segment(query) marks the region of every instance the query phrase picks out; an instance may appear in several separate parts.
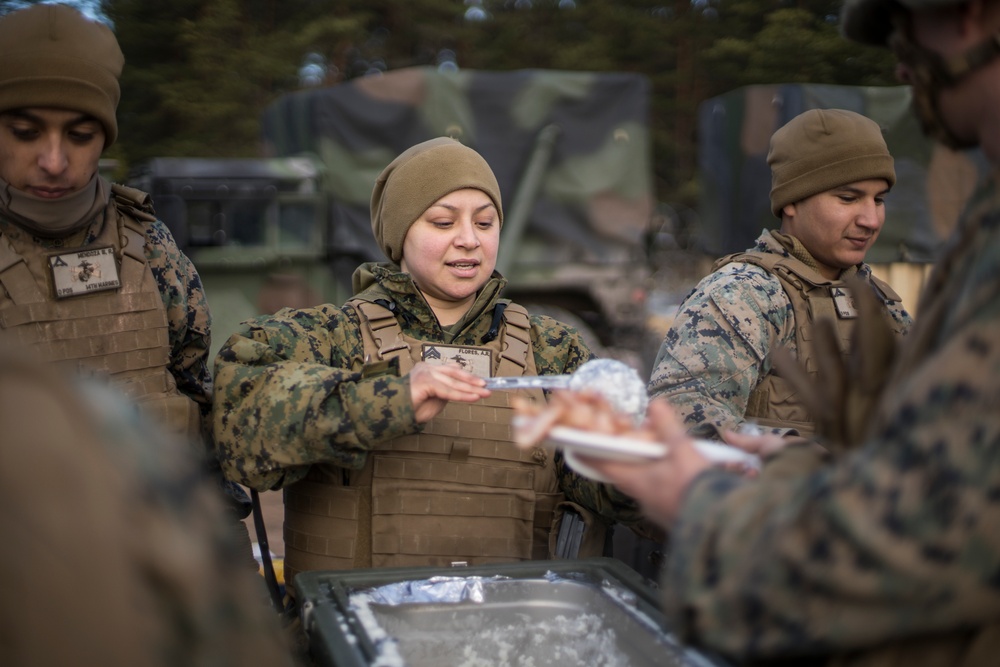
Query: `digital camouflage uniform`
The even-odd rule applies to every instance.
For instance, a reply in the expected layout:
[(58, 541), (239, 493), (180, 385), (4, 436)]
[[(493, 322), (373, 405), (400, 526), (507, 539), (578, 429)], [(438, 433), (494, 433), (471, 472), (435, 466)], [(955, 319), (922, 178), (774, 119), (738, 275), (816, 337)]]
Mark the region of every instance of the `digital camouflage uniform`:
[(996, 175), (976, 197), (949, 242), (920, 302), (920, 316), (903, 344), (863, 444), (832, 465), (822, 466), (805, 447), (785, 450), (756, 482), (713, 469), (700, 475), (688, 489), (679, 519), (673, 527), (672, 553), (665, 574), (666, 607), (684, 638), (746, 659), (835, 655), (841, 664), (892, 665), (993, 665), (1000, 654), (1000, 495), (1000, 242), (1000, 194)]
[[(167, 316), (170, 353), (167, 370), (174, 379), (179, 392), (197, 404), (204, 424), (203, 435), (209, 436), (208, 423), (212, 393), (212, 377), (208, 361), (211, 319), (203, 286), (194, 265), (179, 249), (167, 227), (158, 220), (145, 222), (145, 256), (157, 285)], [(113, 217), (100, 212), (92, 223), (64, 238), (37, 237), (0, 215), (0, 242), (9, 241), (14, 249), (30, 245), (54, 252), (93, 246), (101, 236), (106, 218), (113, 221)], [(228, 505), (239, 518), (249, 515), (249, 501), (245, 492), (235, 484), (224, 480), (210, 447), (196, 452), (199, 457), (207, 457), (210, 473), (223, 488)], [(0, 310), (12, 302), (0, 294)], [(112, 196), (108, 209), (116, 205)]]
[(140, 419), (128, 403), (102, 383), (58, 375), (52, 366), (36, 366), (8, 348), (0, 351), (0, 422), (3, 426), (3, 445), (0, 449), (0, 531), (7, 545), (0, 553), (0, 587), (5, 592), (0, 606), (0, 664), (21, 667), (50, 667), (56, 665), (100, 665), (104, 667), (236, 667), (240, 665), (292, 665), (276, 616), (265, 604), (259, 576), (247, 569), (231, 566), (240, 546), (232, 541), (219, 498), (186, 453), (156, 427)]
[[(219, 458), (228, 477), (259, 490), (286, 488), (300, 481), (318, 464), (361, 470), (373, 448), (405, 435), (422, 432), (423, 426), (415, 422), (407, 377), (387, 371), (385, 361), (366, 365), (358, 313), (352, 305), (337, 307), (329, 304), (301, 310), (285, 310), (249, 321), (225, 343), (216, 359), (215, 435)], [(367, 264), (355, 276), (360, 291), (376, 286), (383, 290), (405, 334), (424, 341), (475, 347), (492, 326), (494, 309), (505, 281), (496, 274), (481, 290), (476, 302), (461, 321), (444, 330), (408, 275), (389, 264)], [(530, 316), (530, 335), (535, 364), (539, 375), (570, 373), (593, 356), (577, 332), (545, 316)], [(580, 478), (563, 466), (560, 453), (555, 455), (560, 487), (566, 496), (607, 519), (638, 520), (634, 506), (622, 496), (611, 497), (605, 487)]]
[[(659, 351), (649, 385), (650, 395), (666, 397), (682, 416), (686, 425), (700, 435), (712, 435), (723, 429), (733, 430), (744, 421), (751, 395), (766, 377), (774, 372), (773, 351), (783, 346), (798, 358), (797, 327), (790, 299), (780, 280), (766, 269), (750, 263), (735, 261), (720, 267), (701, 281), (681, 305)], [(800, 244), (782, 243), (766, 229), (748, 252), (793, 256), (814, 268), (815, 262)], [(892, 301), (873, 289), (883, 304), (894, 331), (900, 334), (908, 329), (913, 320), (898, 301)], [(872, 279), (870, 266), (863, 264), (844, 271), (842, 277), (853, 276), (870, 283)]]

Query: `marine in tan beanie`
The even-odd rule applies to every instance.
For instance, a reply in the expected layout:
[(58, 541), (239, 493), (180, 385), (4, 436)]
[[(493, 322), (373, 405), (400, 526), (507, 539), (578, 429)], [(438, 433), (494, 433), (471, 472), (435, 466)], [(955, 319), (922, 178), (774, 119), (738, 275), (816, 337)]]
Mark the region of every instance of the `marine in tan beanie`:
[[(699, 435), (718, 438), (748, 422), (781, 435), (806, 436), (830, 424), (847, 424), (836, 399), (819, 407), (793, 383), (791, 358), (802, 368), (797, 372), (833, 395), (847, 385), (839, 357), (849, 340), (872, 348), (852, 347), (852, 360), (881, 358), (892, 338), (901, 338), (913, 321), (890, 286), (876, 277), (864, 260), (886, 222), (886, 196), (896, 180), (891, 157), (877, 123), (855, 113), (837, 109), (810, 110), (792, 119), (773, 134), (768, 158), (774, 182), (770, 195), (773, 214), (780, 218), (780, 229), (763, 229), (750, 248), (721, 258), (679, 306), (658, 352), (648, 387), (650, 396), (667, 398), (686, 428)], [(865, 329), (855, 329), (863, 316)]]
[(377, 178), (371, 199), (371, 223), (375, 238), (388, 259), (398, 264), (402, 257), (403, 242), (411, 225), (431, 205), (445, 195), (468, 187), (480, 190), (488, 195), (497, 209), (500, 225), (503, 220), (500, 189), (496, 178), (488, 164), (476, 151), (451, 138), (439, 137), (413, 146), (401, 154), (386, 167)]
[(120, 98), (119, 79), (125, 60), (114, 34), (107, 26), (88, 19), (71, 6), (56, 4), (40, 4), (0, 17), (0, 111), (32, 107), (66, 109), (85, 113), (99, 120), (105, 129), (106, 138), (105, 147), (112, 145), (117, 137), (116, 109)]
[(894, 162), (877, 123), (866, 117), (850, 111), (838, 109), (813, 109), (798, 115), (773, 134), (767, 159), (772, 171), (771, 210), (779, 218), (785, 205), (845, 184), (870, 179), (884, 179), (890, 188), (895, 184)]

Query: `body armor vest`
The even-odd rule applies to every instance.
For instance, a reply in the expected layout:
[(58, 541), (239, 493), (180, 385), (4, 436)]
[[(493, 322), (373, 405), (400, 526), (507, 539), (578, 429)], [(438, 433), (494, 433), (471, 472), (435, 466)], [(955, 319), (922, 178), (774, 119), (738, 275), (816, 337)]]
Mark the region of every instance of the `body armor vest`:
[[(792, 305), (795, 321), (797, 361), (812, 377), (817, 374), (815, 323), (821, 319), (827, 319), (835, 323), (842, 356), (850, 355), (851, 338), (856, 318), (847, 285), (843, 280), (826, 278), (800, 260), (771, 253), (743, 252), (724, 257), (716, 262), (713, 271), (731, 262), (742, 262), (762, 267), (779, 280)], [(815, 430), (815, 423), (802, 404), (793, 385), (779, 374), (775, 368), (757, 383), (748, 400), (745, 417), (765, 427), (794, 428), (803, 436), (812, 434)], [(880, 296), (880, 301), (900, 301), (899, 297), (888, 284), (872, 275), (870, 279)]]
[[(196, 403), (179, 392), (169, 369), (170, 348), (167, 313), (144, 252), (146, 223), (157, 219), (144, 209), (145, 193), (112, 184), (112, 203), (105, 208), (103, 225), (98, 238), (83, 248), (50, 250), (34, 244), (16, 242), (0, 232), (0, 336), (41, 359), (74, 372), (82, 372), (105, 378), (121, 393), (138, 404), (145, 415), (171, 432), (189, 439), (200, 435), (200, 415)], [(112, 248), (120, 287), (58, 297), (53, 265), (62, 257), (101, 248)]]
[[(397, 438), (374, 447), (360, 472), (329, 465), (313, 465), (307, 477), (285, 489), (286, 582), (303, 570), (398, 566), (445, 566), (455, 563), (511, 562), (548, 557), (549, 536), (557, 503), (562, 499), (551, 455), (539, 448), (523, 449), (512, 441), (510, 392), (498, 392), (472, 404), (451, 402), (417, 434)], [(406, 374), (421, 357), (425, 342), (404, 334), (394, 314), (382, 305), (356, 299), (350, 302), (359, 314), (366, 358), (372, 361), (399, 358), (400, 372)], [(486, 346), (462, 349), (491, 352), (491, 372), (495, 375), (536, 375), (527, 311), (511, 303), (506, 309), (498, 337)], [(531, 390), (533, 400), (544, 400), (541, 390)]]

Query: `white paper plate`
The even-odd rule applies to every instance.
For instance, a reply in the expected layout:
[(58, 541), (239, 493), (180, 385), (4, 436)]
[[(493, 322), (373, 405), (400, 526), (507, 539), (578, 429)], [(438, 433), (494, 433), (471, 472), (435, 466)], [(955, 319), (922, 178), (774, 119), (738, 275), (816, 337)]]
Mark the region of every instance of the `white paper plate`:
[(637, 462), (643, 460), (655, 459), (664, 456), (667, 450), (666, 446), (660, 443), (588, 431), (561, 426), (552, 427), (546, 440), (546, 445), (566, 451), (571, 450), (580, 454), (600, 458)]
[[(557, 426), (552, 428), (545, 442), (546, 446), (562, 449), (567, 463), (578, 474), (602, 482), (610, 481), (582, 462), (579, 457), (584, 456), (636, 463), (662, 458), (666, 453), (667, 447), (660, 443)], [(714, 463), (739, 463), (751, 468), (760, 469), (760, 461), (758, 457), (726, 444), (707, 440), (695, 440), (694, 444), (700, 453)]]

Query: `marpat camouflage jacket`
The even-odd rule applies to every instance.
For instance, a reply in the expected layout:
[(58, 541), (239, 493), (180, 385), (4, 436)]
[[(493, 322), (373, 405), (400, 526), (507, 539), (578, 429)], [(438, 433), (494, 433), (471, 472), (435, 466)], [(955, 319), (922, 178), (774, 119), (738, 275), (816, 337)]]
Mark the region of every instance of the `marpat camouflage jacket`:
[[(744, 420), (749, 396), (762, 379), (772, 371), (771, 351), (784, 346), (797, 357), (795, 319), (791, 302), (780, 281), (764, 268), (744, 262), (730, 262), (705, 277), (682, 303), (657, 355), (649, 386), (649, 395), (667, 398), (678, 411), (690, 429), (704, 424), (734, 431)], [(788, 251), (765, 229), (749, 251), (784, 254)], [(889, 315), (900, 331), (908, 330), (913, 320), (898, 301), (886, 307)], [(857, 278), (867, 281), (872, 274), (869, 265), (862, 264), (857, 267)]]
[[(312, 463), (327, 463), (360, 470), (374, 444), (419, 431), (411, 403), (408, 377), (389, 374), (363, 377), (364, 355), (358, 315), (353, 307), (327, 304), (305, 309), (283, 309), (276, 314), (248, 320), (222, 347), (216, 359), (216, 399), (213, 409), (214, 435), (220, 461), (228, 478), (261, 491), (280, 488), (303, 479)], [(355, 277), (358, 293), (376, 282), (396, 306), (402, 331), (419, 339), (457, 345), (475, 345), (490, 328), (493, 309), (506, 282), (498, 273), (485, 285), (464, 319), (445, 331), (409, 277), (392, 264), (371, 263), (360, 267)], [(532, 315), (530, 334), (539, 375), (570, 373), (594, 356), (576, 330), (549, 317)], [(640, 517), (634, 504), (624, 496), (576, 475), (563, 464), (561, 452), (556, 454), (556, 464), (561, 473), (560, 485), (567, 497), (609, 519), (635, 523)]]

